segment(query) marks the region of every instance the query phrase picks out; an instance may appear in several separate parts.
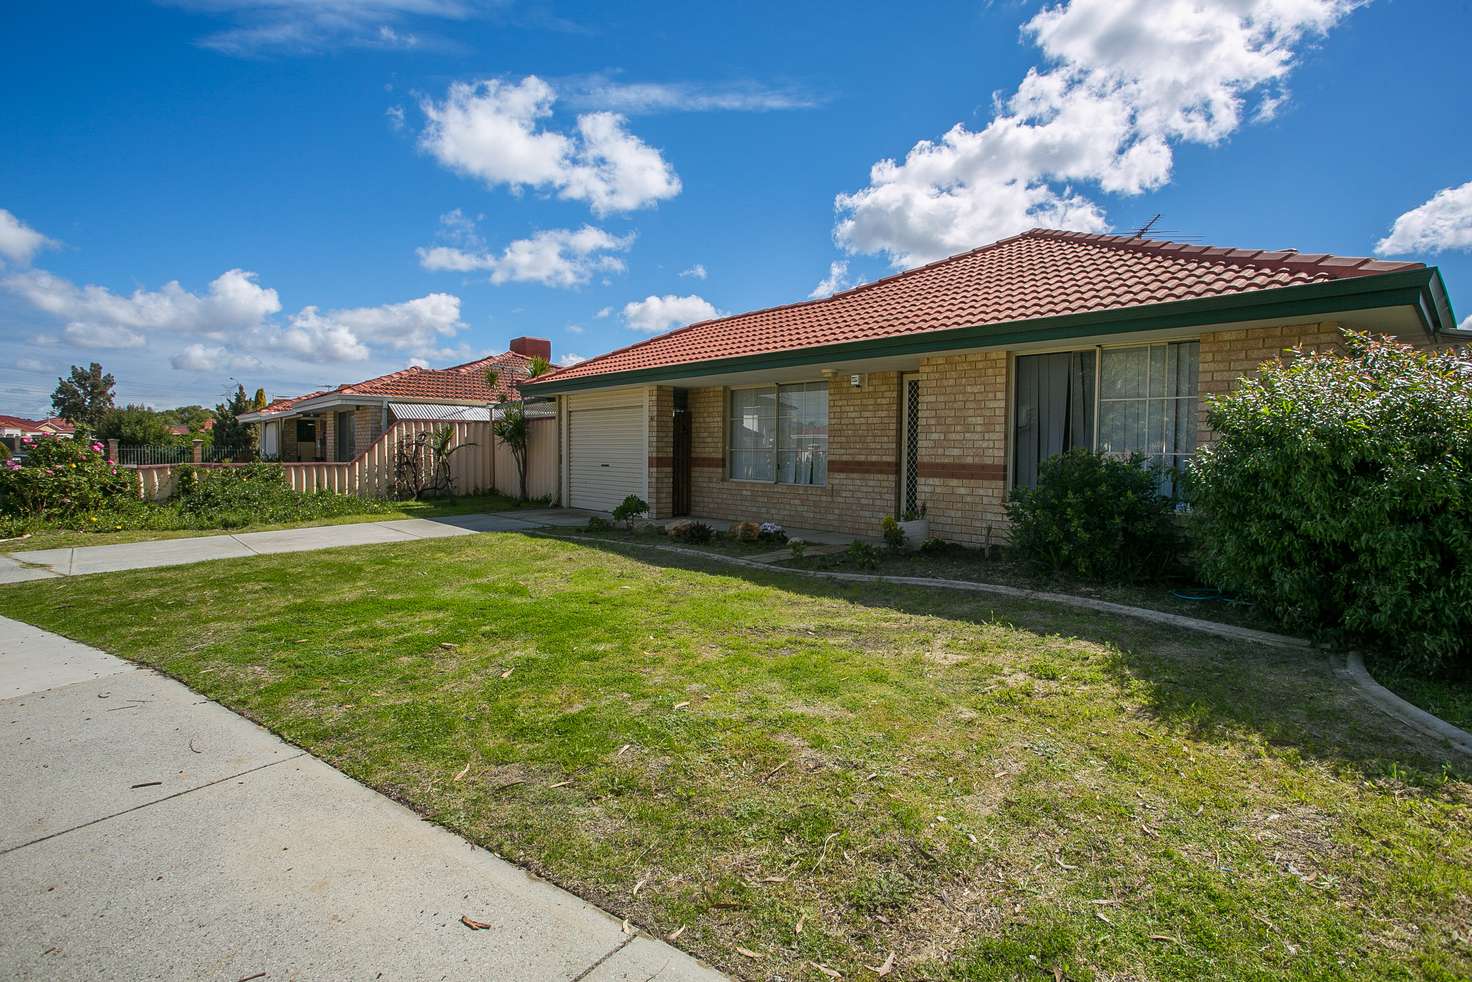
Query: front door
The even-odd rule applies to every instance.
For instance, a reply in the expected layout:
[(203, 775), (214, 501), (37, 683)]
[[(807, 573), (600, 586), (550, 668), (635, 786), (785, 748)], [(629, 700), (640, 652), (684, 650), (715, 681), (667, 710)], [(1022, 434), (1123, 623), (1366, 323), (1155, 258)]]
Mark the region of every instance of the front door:
[(918, 473), (920, 410), (920, 380), (918, 374), (906, 374), (901, 376), (901, 414), (900, 475), (901, 479), (899, 509), (902, 517), (917, 514), (920, 503), (918, 496)]
[(345, 412), (336, 413), (336, 459), (340, 462), (350, 461), (355, 457), (354, 438), (354, 414)]
[(692, 428), (688, 400), (689, 392), (685, 389), (674, 389), (674, 400), (672, 462), (672, 517), (689, 516), (691, 507), (691, 474)]

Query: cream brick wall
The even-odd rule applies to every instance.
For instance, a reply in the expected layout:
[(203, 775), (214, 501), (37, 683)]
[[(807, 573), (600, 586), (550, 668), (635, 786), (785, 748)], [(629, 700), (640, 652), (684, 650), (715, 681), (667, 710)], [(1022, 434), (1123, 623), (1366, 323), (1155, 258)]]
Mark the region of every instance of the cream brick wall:
[[(787, 526), (877, 536), (882, 518), (894, 511), (897, 492), (897, 436), (898, 422), (897, 377), (895, 373), (869, 373), (860, 389), (852, 389), (847, 375), (829, 381), (829, 473), (826, 487), (733, 481), (726, 479), (725, 426), (728, 390), (718, 387), (695, 389), (689, 395), (692, 429), (692, 515), (755, 521), (775, 521)], [(657, 485), (669, 487), (669, 471), (661, 471)]]
[(989, 350), (963, 354), (924, 358), (920, 368), (918, 500), (926, 505), (932, 535), (950, 541), (977, 544), (1000, 540), (1000, 527), (1005, 524), (1006, 471), (1008, 447), (1007, 419), (1008, 357), (1004, 350)]
[(1255, 376), (1262, 363), (1289, 357), (1290, 348), (1300, 347), (1309, 350), (1334, 350), (1341, 347), (1340, 325), (1336, 322), (1327, 321), (1281, 326), (1219, 331), (1203, 333), (1200, 340), (1198, 446), (1205, 446), (1215, 441), (1217, 435), (1206, 425), (1207, 399), (1229, 393), (1242, 378)]

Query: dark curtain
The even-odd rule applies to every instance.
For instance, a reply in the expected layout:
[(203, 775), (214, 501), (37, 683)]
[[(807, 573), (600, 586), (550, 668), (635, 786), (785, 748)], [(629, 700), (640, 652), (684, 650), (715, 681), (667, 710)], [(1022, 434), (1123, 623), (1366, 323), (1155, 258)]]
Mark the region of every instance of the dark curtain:
[(1093, 447), (1095, 351), (1089, 350), (1019, 356), (1015, 362), (1014, 411), (1014, 484), (1031, 488), (1036, 484), (1038, 465), (1045, 459), (1076, 447)]

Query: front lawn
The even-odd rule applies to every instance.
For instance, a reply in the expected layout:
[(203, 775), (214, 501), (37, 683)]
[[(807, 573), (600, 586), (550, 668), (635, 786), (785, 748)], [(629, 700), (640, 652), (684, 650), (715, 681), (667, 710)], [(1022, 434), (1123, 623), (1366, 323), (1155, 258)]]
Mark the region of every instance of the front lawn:
[[(344, 496), (343, 507), (353, 508), (352, 502), (358, 502), (361, 509), (353, 513), (311, 518), (285, 523), (253, 523), (225, 528), (160, 529), (141, 528), (99, 529), (91, 531), (39, 526), (27, 536), (0, 541), (0, 554), (44, 549), (81, 547), (166, 539), (261, 531), (310, 526), (349, 524), (412, 518), (426, 518), (507, 510), (524, 506), (519, 501), (499, 494), (493, 494), (414, 501), (391, 501)], [(526, 507), (544, 507), (540, 501)]]
[(894, 979), (1457, 978), (1472, 975), (1472, 780), (1350, 695), (1328, 658), (1243, 645), (1080, 611), (944, 591), (829, 582), (654, 553), (622, 555), (598, 543), (493, 533), (472, 537), (275, 556), (0, 587), (4, 612), (165, 670), (458, 832), (745, 978), (867, 978), (895, 952)]

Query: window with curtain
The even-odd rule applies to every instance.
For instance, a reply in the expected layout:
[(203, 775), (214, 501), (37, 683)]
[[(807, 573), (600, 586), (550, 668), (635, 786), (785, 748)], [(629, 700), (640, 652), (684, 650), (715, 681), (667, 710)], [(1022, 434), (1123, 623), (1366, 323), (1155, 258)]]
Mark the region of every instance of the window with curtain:
[(731, 390), (729, 400), (728, 472), (731, 479), (809, 485), (825, 485), (827, 476), (828, 410), (827, 382), (811, 382), (760, 388)]
[(1036, 483), (1038, 465), (1049, 457), (1079, 446), (1117, 454), (1141, 453), (1168, 469), (1162, 490), (1173, 490), (1175, 478), (1196, 448), (1199, 341), (1179, 342), (1018, 356), (1016, 360), (1014, 402), (1014, 485), (1030, 487)]

